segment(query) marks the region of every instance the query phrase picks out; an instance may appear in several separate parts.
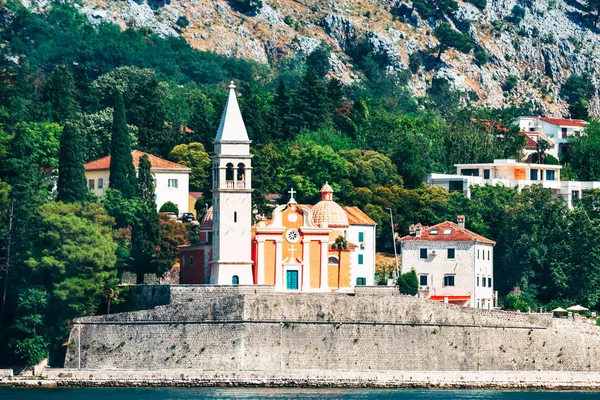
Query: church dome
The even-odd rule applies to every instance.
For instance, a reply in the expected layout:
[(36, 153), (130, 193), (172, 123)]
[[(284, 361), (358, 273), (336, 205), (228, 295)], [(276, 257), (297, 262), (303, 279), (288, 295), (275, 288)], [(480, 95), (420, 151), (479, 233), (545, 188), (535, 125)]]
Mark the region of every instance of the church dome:
[(325, 182), (325, 185), (321, 188), (322, 200), (313, 207), (312, 211), (314, 223), (321, 227), (323, 223), (327, 223), (328, 227), (333, 228), (347, 228), (349, 224), (347, 216), (345, 212), (341, 206), (332, 200), (333, 190), (329, 184)]

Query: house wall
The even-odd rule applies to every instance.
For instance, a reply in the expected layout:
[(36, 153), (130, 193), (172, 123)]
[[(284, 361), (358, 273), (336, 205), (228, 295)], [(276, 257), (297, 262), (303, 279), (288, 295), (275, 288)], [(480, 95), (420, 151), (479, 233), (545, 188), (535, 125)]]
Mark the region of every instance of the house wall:
[[(358, 278), (366, 278), (366, 286), (374, 286), (375, 262), (375, 225), (350, 225), (348, 230), (346, 239), (350, 243), (356, 244), (358, 247), (351, 252), (350, 264), (351, 262), (350, 278), (351, 286), (355, 286)], [(364, 233), (363, 248), (359, 239), (359, 231)], [(359, 264), (359, 255), (363, 255), (363, 265)]]
[[(94, 190), (92, 190), (93, 194), (98, 197), (102, 197), (105, 195), (109, 185), (109, 174), (108, 170), (104, 170), (100, 171), (85, 171), (86, 179), (86, 184), (89, 190), (89, 180), (94, 180)], [(103, 188), (98, 188), (98, 180), (103, 178)]]
[[(414, 268), (417, 275), (428, 275), (428, 285), (419, 287), (424, 290), (429, 286), (428, 296), (470, 296), (474, 297), (475, 283), (475, 259), (474, 254), (475, 246), (473, 242), (423, 241), (401, 241), (402, 263), (401, 273), (409, 272)], [(444, 279), (445, 275), (455, 275), (455, 287), (444, 286)], [(455, 259), (448, 259), (446, 251), (450, 248), (455, 248)], [(420, 259), (420, 248), (427, 249), (427, 259)], [(435, 251), (435, 256), (431, 253)]]
[[(494, 276), (493, 271), (494, 249), (493, 245), (480, 243), (473, 246), (473, 256), (475, 260), (475, 281), (474, 288), (475, 296), (473, 297), (471, 307), (490, 309), (494, 306)], [(487, 278), (492, 278), (492, 287), (483, 284), (483, 278), (486, 278), (486, 282), (487, 284)], [(477, 285), (477, 278), (479, 278), (479, 285)]]

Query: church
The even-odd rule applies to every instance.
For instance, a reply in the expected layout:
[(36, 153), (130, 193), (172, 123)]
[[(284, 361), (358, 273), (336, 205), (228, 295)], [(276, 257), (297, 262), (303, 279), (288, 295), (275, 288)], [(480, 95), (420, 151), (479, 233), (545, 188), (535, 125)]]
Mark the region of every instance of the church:
[(333, 200), (334, 191), (328, 183), (324, 182), (321, 192), (322, 200), (314, 205), (298, 204), (293, 196), (297, 193), (292, 187), (286, 204), (275, 207), (271, 219), (264, 219), (252, 225), (252, 175), (250, 142), (236, 98), (235, 87), (232, 82), (225, 108), (214, 143), (214, 153), (212, 157), (213, 203), (200, 223), (200, 239), (198, 243), (180, 248), (180, 284), (242, 285), (272, 285), (279, 291), (325, 292), (336, 291), (351, 291), (356, 285), (374, 285), (376, 223), (357, 207), (342, 207)]

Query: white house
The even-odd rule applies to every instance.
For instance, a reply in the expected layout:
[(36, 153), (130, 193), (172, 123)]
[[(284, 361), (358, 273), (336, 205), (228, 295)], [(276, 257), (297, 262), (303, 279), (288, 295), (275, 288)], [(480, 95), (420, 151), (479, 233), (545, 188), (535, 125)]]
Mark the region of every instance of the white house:
[(552, 148), (546, 153), (551, 154), (557, 158), (559, 154), (563, 153), (568, 143), (567, 137), (577, 137), (581, 135), (586, 124), (586, 121), (574, 119), (548, 118), (539, 117), (522, 116), (518, 118), (516, 122), (519, 126), (521, 133), (535, 141), (540, 137), (550, 141)]
[(493, 288), (494, 279), (493, 268), (493, 250), (495, 242), (464, 228), (464, 216), (458, 216), (458, 224), (447, 221), (431, 227), (423, 227), (419, 224), (410, 228), (415, 234), (401, 238), (402, 273), (410, 272), (414, 268), (419, 281), (419, 295), (432, 300), (464, 306), (487, 309), (491, 309), (496, 306), (497, 296)]
[[(187, 167), (135, 149), (132, 153), (133, 163), (136, 169), (136, 174), (139, 170), (139, 161), (142, 155), (147, 154), (151, 164), (151, 171), (154, 175), (155, 179), (155, 196), (158, 210), (166, 202), (171, 201), (177, 205), (180, 213), (189, 212), (189, 175), (191, 170)], [(102, 158), (92, 161), (84, 165), (89, 190), (99, 197), (104, 196), (109, 186), (109, 177), (110, 155)]]
[(600, 182), (560, 181), (560, 175), (561, 165), (520, 163), (510, 159), (497, 159), (492, 163), (470, 164), (456, 164), (457, 174), (437, 174), (433, 173), (427, 174), (426, 181), (431, 186), (441, 186), (452, 192), (458, 191), (471, 198), (471, 185), (492, 185), (501, 184), (509, 188), (516, 188), (520, 189), (535, 184), (540, 184), (547, 188), (552, 189), (553, 195), (563, 197), (571, 208), (574, 199), (581, 198), (586, 191), (593, 189), (600, 189)]

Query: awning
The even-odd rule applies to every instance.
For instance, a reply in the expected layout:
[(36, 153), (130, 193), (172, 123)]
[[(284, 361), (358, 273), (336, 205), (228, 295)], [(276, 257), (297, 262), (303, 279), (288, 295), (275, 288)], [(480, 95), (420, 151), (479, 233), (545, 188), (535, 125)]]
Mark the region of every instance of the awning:
[(579, 305), (575, 305), (568, 308), (567, 307), (567, 311), (588, 311), (589, 309)]
[(428, 299), (438, 301), (443, 301), (447, 298), (447, 301), (466, 301), (471, 299), (471, 296), (467, 295), (465, 296), (453, 295), (447, 296), (439, 295), (435, 295), (437, 296), (432, 296)]

